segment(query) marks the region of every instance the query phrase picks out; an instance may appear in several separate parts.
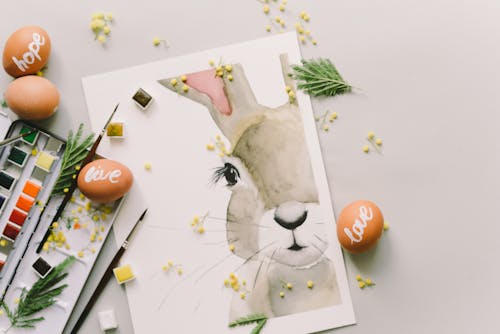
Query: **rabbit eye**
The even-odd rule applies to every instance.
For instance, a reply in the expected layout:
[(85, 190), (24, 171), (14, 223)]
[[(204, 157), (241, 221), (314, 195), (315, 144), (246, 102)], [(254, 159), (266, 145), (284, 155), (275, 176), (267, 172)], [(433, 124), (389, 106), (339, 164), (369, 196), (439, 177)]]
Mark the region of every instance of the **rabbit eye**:
[(223, 167), (218, 168), (215, 172), (213, 178), (214, 182), (218, 182), (220, 180), (224, 177), (226, 181), (228, 186), (234, 186), (238, 181), (240, 177), (239, 171), (237, 170), (235, 166), (229, 163), (225, 163)]

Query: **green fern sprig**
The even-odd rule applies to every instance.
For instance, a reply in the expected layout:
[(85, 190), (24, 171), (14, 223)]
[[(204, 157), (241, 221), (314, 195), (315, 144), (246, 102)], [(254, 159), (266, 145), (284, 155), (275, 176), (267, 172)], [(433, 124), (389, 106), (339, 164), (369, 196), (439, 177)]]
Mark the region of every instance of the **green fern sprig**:
[(52, 196), (64, 193), (64, 189), (70, 188), (71, 185), (77, 172), (76, 168), (85, 158), (91, 145), (93, 144), (94, 134), (90, 134), (86, 137), (82, 139), (83, 131), (83, 124), (80, 125), (75, 135), (70, 130), (67, 141), (66, 149), (62, 158), (62, 167), (59, 176), (53, 189), (51, 195)]
[(322, 58), (315, 60), (302, 60), (302, 66), (298, 65), (292, 66), (293, 72), (290, 76), (298, 81), (297, 88), (314, 97), (323, 96), (333, 96), (346, 93), (351, 92), (353, 87), (345, 81), (333, 64), (329, 59)]
[(232, 328), (239, 326), (243, 326), (248, 325), (253, 323), (257, 323), (257, 325), (251, 332), (251, 334), (259, 334), (262, 329), (266, 323), (267, 321), (267, 316), (263, 314), (252, 314), (245, 317), (242, 317), (237, 319), (229, 324), (229, 327)]
[(48, 275), (36, 281), (32, 287), (28, 290), (25, 288), (22, 289), (18, 304), (16, 308), (12, 310), (3, 300), (0, 305), (4, 310), (10, 322), (10, 328), (34, 328), (38, 322), (45, 320), (44, 316), (38, 317), (33, 317), (33, 315), (53, 305), (56, 301), (54, 298), (60, 295), (67, 286), (66, 284), (54, 287), (68, 276), (68, 273), (64, 271), (75, 262), (75, 258), (72, 256), (67, 258), (53, 269)]

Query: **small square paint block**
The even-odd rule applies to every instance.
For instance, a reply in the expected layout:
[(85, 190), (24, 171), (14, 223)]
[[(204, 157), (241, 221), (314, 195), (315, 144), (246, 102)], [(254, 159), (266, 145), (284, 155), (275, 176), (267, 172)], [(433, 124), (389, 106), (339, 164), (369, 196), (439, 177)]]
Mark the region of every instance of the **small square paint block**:
[(125, 137), (125, 132), (124, 123), (122, 122), (112, 122), (108, 125), (107, 130), (107, 136), (113, 139), (121, 139)]
[(132, 98), (134, 101), (141, 109), (146, 110), (152, 102), (153, 101), (153, 97), (140, 87), (136, 92)]
[(7, 223), (3, 231), (3, 237), (14, 242), (16, 239), (21, 229), (20, 227), (16, 225), (11, 223)]
[(47, 172), (50, 172), (52, 167), (54, 163), (57, 158), (51, 154), (44, 151), (42, 151), (39, 155), (35, 163), (36, 166), (41, 169)]
[(63, 143), (63, 142), (55, 138), (51, 137), (47, 140), (47, 142), (44, 148), (44, 151), (51, 152), (55, 152), (55, 153), (59, 152), (62, 147)]
[(13, 248), (13, 242), (10, 240), (3, 237), (0, 237), (0, 252), (5, 254), (9, 254)]
[(2, 211), (6, 204), (8, 200), (8, 197), (2, 194), (0, 194), (0, 212)]
[(22, 227), (28, 215), (27, 213), (17, 209), (18, 208), (14, 208), (9, 218), (9, 221), (14, 224), (20, 227)]
[(0, 171), (0, 186), (8, 191), (9, 191), (13, 188), (15, 183), (17, 179), (12, 175), (4, 171)]
[[(22, 137), (22, 141), (30, 145), (34, 145), (38, 139), (39, 133), (40, 132), (36, 131), (26, 136)], [(28, 126), (24, 125), (23, 125), (21, 129), (20, 134), (28, 133), (34, 129)]]
[(34, 180), (27, 180), (23, 188), (22, 192), (27, 195), (33, 198), (36, 198), (42, 187), (42, 185), (38, 182)]
[(32, 265), (32, 267), (40, 278), (44, 278), (45, 277), (52, 271), (53, 267), (41, 257), (39, 257)]
[(105, 331), (115, 329), (119, 326), (118, 325), (114, 310), (112, 309), (108, 310), (102, 311), (98, 313), (99, 324), (102, 331)]
[(15, 165), (21, 167), (22, 169), (25, 165), (28, 159), (29, 153), (19, 148), (14, 146), (15, 147), (12, 147), (8, 157), (8, 161)]
[(125, 266), (118, 267), (113, 269), (114, 275), (118, 283), (121, 284), (128, 282), (136, 278), (135, 277), (135, 276), (130, 265), (123, 265)]
[(16, 203), (16, 207), (26, 212), (29, 212), (34, 203), (34, 198), (21, 194), (18, 199)]

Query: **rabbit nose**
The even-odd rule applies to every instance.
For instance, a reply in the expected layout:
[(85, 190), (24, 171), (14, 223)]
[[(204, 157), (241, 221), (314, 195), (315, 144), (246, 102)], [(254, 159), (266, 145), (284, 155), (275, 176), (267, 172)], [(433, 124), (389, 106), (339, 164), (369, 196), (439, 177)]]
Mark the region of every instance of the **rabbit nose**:
[(304, 204), (300, 202), (294, 201), (289, 201), (279, 205), (276, 209), (274, 215), (274, 219), (278, 224), (284, 228), (291, 230), (295, 229), (304, 223), (307, 217), (307, 210)]

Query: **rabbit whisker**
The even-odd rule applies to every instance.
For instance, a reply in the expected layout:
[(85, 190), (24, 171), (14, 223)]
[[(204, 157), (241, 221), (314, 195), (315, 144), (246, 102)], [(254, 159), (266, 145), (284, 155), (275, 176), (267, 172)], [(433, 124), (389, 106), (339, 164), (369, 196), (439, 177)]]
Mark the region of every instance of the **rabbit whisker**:
[(167, 299), (170, 294), (175, 290), (175, 288), (183, 282), (185, 281), (195, 274), (197, 271), (201, 269), (201, 266), (199, 267), (187, 275), (182, 279), (178, 281), (170, 288), (162, 299), (158, 307), (158, 310), (160, 310), (164, 303)]
[[(281, 247), (276, 248), (271, 255), (270, 260), (269, 258), (269, 263), (271, 264), (273, 261), (274, 255), (275, 255), (277, 251), (278, 251), (283, 247), (279, 246)], [(267, 268), (266, 275), (267, 275), (270, 265), (268, 266)]]
[(313, 235), (320, 241), (326, 244), (328, 244), (328, 242), (320, 237), (316, 234), (314, 233)]
[(207, 245), (217, 245), (231, 243), (229, 244), (234, 243), (240, 239), (226, 240), (225, 238), (225, 240), (213, 242), (207, 242), (202, 244)]
[(276, 241), (274, 241), (261, 248), (257, 251), (255, 252), (250, 256), (240, 265), (233, 271), (236, 272), (243, 266), (247, 263), (252, 260), (252, 258), (259, 254), (261, 252), (265, 249), (272, 245), (276, 243)]
[(261, 269), (264, 263), (264, 260), (262, 260), (259, 266), (256, 274), (254, 279), (253, 288), (251, 289), (255, 289), (256, 283)]
[(202, 278), (212, 270), (214, 269), (225, 261), (229, 258), (235, 254), (231, 253), (227, 255), (220, 260), (218, 261), (210, 267), (204, 272), (203, 273), (197, 280), (196, 278), (195, 284), (199, 282)]
[(325, 252), (323, 251), (317, 246), (313, 243), (309, 244), (314, 247), (319, 253), (321, 255)]
[(261, 225), (262, 224), (250, 223), (246, 222), (244, 223), (239, 221), (217, 217), (207, 216), (206, 219), (211, 219), (219, 221), (227, 222), (237, 224), (249, 225), (253, 225), (258, 226), (264, 228), (270, 228), (269, 226)]

